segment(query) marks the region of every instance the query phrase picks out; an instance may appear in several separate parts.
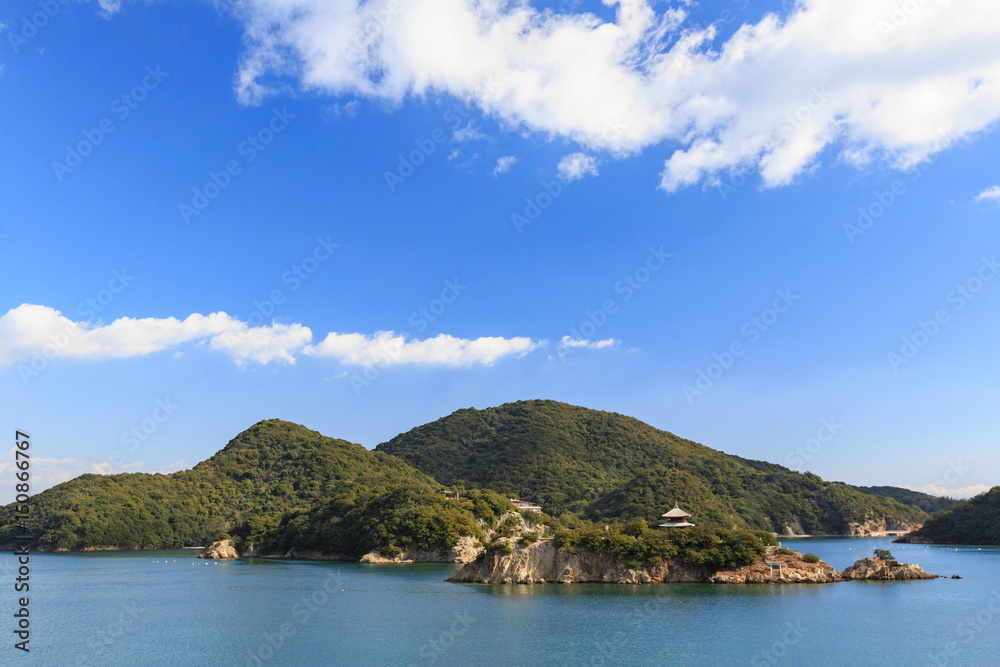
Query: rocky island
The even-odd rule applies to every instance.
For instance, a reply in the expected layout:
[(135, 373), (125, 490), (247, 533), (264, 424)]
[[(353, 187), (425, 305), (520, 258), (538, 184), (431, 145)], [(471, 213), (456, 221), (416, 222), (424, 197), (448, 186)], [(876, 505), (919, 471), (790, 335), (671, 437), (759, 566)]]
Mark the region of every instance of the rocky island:
[(938, 578), (918, 566), (876, 556), (862, 559), (842, 572), (815, 557), (811, 558), (796, 551), (769, 546), (755, 562), (741, 567), (717, 570), (676, 559), (667, 560), (655, 565), (634, 567), (619, 556), (580, 549), (557, 548), (553, 540), (542, 540), (506, 554), (483, 558), (467, 564), (455, 572), (447, 581), (462, 583), (511, 584), (580, 583), (646, 584), (663, 583), (759, 584), (784, 583), (833, 583), (848, 580), (921, 580)]

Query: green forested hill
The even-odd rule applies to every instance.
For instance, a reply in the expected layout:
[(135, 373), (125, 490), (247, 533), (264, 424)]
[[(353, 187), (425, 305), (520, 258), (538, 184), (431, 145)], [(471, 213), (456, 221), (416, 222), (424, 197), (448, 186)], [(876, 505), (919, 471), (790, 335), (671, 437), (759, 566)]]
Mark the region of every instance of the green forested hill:
[(566, 512), (592, 520), (627, 520), (640, 517), (652, 523), (676, 502), (696, 516), (697, 521), (727, 528), (734, 526), (783, 532), (788, 525), (809, 533), (846, 533), (849, 523), (888, 517), (900, 522), (920, 523), (928, 517), (921, 508), (880, 495), (865, 494), (845, 484), (825, 482), (815, 475), (797, 473), (781, 466), (732, 456), (660, 430), (631, 417), (548, 401), (520, 401), (483, 410), (463, 409), (437, 421), (416, 428), (378, 446), (376, 450), (397, 456), (442, 483), (480, 487), (537, 501), (555, 516)]
[(929, 514), (951, 509), (965, 501), (950, 498), (934, 496), (920, 492), (914, 491), (899, 487), (885, 486), (853, 486), (854, 489), (862, 493), (884, 496), (896, 499), (902, 503), (917, 506)]
[[(204, 545), (225, 534), (238, 535), (252, 542), (271, 539), (281, 520), (339, 498), (344, 513), (359, 497), (374, 503), (379, 495), (399, 489), (413, 490), (414, 498), (434, 497), (440, 486), (398, 458), (367, 450), (361, 445), (328, 437), (292, 423), (274, 419), (262, 421), (237, 436), (217, 454), (191, 469), (167, 475), (136, 473), (107, 476), (88, 474), (58, 485), (31, 498), (31, 528), (36, 547), (78, 549), (91, 547), (148, 548)], [(13, 505), (0, 508), (0, 543), (9, 542), (14, 530)], [(467, 523), (472, 510), (451, 502), (442, 510), (448, 521)], [(392, 543), (394, 536), (390, 531), (373, 539), (386, 547)], [(320, 549), (323, 545), (314, 540), (313, 545)], [(415, 509), (403, 506), (401, 512)]]
[(945, 544), (1000, 545), (1000, 485), (930, 519), (920, 530), (907, 536), (903, 541), (910, 541), (918, 543)]

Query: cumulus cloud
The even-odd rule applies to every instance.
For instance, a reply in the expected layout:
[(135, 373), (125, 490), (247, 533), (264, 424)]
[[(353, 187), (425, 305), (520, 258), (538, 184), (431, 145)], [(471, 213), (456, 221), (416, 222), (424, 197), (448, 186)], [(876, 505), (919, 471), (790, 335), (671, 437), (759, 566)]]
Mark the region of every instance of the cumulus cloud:
[(956, 498), (970, 498), (990, 490), (992, 487), (981, 484), (952, 489), (933, 484), (929, 484), (919, 487), (901, 486), (901, 488), (924, 493), (936, 496)]
[(557, 166), (558, 175), (561, 180), (567, 182), (580, 179), (587, 175), (598, 176), (597, 159), (582, 153), (576, 152), (565, 156), (561, 158)]
[(985, 189), (975, 197), (975, 201), (996, 201), (1000, 202), (1000, 185), (996, 185)]
[(660, 144), (664, 159), (660, 185), (669, 192), (701, 182), (714, 183), (723, 172), (758, 170), (764, 186), (780, 186), (815, 166), (826, 150), (856, 166), (883, 159), (900, 168), (910, 167), (959, 140), (986, 129), (1000, 117), (1000, 51), (994, 47), (1000, 30), (1000, 15), (990, 1), (900, 3), (896, 0), (801, 0), (741, 28), (721, 42), (715, 26), (694, 24), (684, 6), (664, 6), (651, 0), (604, 0), (615, 9), (615, 20), (604, 20), (591, 13), (562, 13), (538, 9), (525, 2), (454, 0), (410, 0), (401, 4), (352, 0), (238, 0), (236, 15), (244, 22), (246, 50), (238, 67), (236, 90), (241, 101), (252, 104), (296, 81), (304, 89), (334, 95), (361, 95), (397, 103), (409, 96), (444, 94), (472, 103), (510, 128), (569, 139), (590, 150), (602, 150), (620, 158)]
[(207, 343), (211, 349), (225, 352), (240, 364), (250, 360), (263, 364), (278, 361), (294, 363), (294, 352), (310, 342), (312, 335), (310, 329), (299, 324), (278, 324), (253, 327), (222, 312), (207, 315), (193, 314), (182, 320), (174, 318), (120, 318), (105, 326), (70, 320), (55, 309), (41, 305), (23, 304), (0, 316), (0, 366), (30, 361), (40, 354), (43, 358), (118, 359), (143, 356), (189, 343)]
[(472, 340), (442, 334), (430, 339), (408, 341), (392, 332), (379, 332), (371, 336), (359, 333), (330, 333), (320, 344), (312, 345), (312, 331), (299, 323), (251, 326), (222, 312), (209, 315), (192, 314), (182, 321), (175, 318), (120, 318), (105, 326), (73, 321), (47, 306), (24, 304), (0, 316), (0, 367), (42, 359), (67, 358), (96, 360), (133, 358), (171, 349), (190, 344), (203, 345), (226, 354), (241, 365), (251, 361), (264, 365), (273, 362), (295, 363), (296, 354), (303, 353), (315, 357), (333, 357), (346, 365), (364, 366), (383, 365), (387, 354), (388, 363), (418, 363), (465, 367), (477, 364), (488, 365), (505, 356), (520, 357), (544, 344), (525, 337), (483, 337)]
[(347, 365), (367, 367), (383, 367), (399, 364), (436, 364), (459, 367), (466, 367), (478, 364), (489, 366), (501, 358), (509, 356), (521, 357), (543, 344), (524, 337), (509, 338), (495, 337), (483, 337), (471, 340), (442, 334), (430, 339), (407, 341), (405, 336), (386, 330), (370, 336), (356, 333), (330, 333), (320, 344), (306, 348), (305, 353), (317, 357), (333, 357)]
[(493, 172), (494, 177), (497, 177), (501, 174), (510, 170), (517, 161), (517, 158), (513, 156), (503, 156), (498, 159)]

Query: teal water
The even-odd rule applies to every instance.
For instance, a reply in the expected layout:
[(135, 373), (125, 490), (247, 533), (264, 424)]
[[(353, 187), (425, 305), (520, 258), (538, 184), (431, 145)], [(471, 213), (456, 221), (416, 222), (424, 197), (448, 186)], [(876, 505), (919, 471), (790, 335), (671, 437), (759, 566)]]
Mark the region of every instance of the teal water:
[[(11, 639), (0, 651), (0, 664), (65, 665), (647, 665), (995, 665), (1000, 664), (1000, 550), (889, 544), (888, 539), (810, 539), (785, 542), (786, 546), (815, 553), (840, 570), (877, 548), (890, 548), (900, 561), (918, 563), (934, 574), (960, 574), (964, 579), (911, 582), (762, 586), (661, 585), (489, 586), (444, 583), (452, 567), (444, 565), (370, 566), (355, 564), (244, 560), (205, 564), (190, 551), (31, 555), (31, 654), (13, 650)], [(12, 586), (4, 586), (4, 615), (10, 626), (15, 601)], [(10, 556), (5, 556), (4, 579), (11, 581)]]

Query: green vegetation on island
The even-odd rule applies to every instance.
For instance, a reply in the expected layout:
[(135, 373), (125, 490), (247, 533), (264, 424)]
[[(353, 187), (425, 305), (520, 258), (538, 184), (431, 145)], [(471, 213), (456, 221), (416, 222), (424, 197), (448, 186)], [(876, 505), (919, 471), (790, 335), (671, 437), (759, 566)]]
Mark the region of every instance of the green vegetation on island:
[(921, 529), (902, 538), (898, 541), (935, 544), (1000, 545), (1000, 485), (928, 520)]

